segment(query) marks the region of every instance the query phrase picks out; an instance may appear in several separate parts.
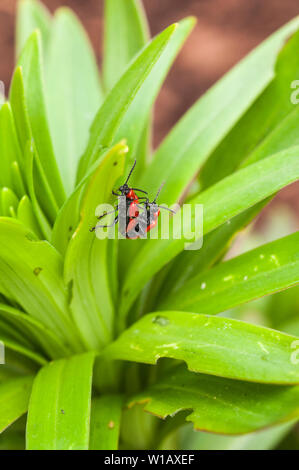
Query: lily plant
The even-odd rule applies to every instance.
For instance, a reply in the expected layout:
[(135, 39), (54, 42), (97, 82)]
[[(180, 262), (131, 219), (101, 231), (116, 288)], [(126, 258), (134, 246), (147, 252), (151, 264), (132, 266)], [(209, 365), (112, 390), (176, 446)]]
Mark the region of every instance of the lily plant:
[[(269, 447), (291, 429), (299, 415), (299, 340), (295, 328), (285, 332), (274, 313), (269, 312), (267, 326), (245, 322), (228, 314), (232, 308), (288, 288), (280, 305), (287, 321), (298, 299), (299, 263), (299, 233), (293, 233), (228, 260), (224, 258), (234, 237), (252, 222), (278, 191), (299, 179), (299, 107), (291, 98), (293, 81), (299, 76), (299, 18), (294, 19), (267, 39), (202, 96), (178, 122), (155, 152), (151, 146), (153, 104), (169, 69), (195, 24), (195, 18), (186, 18), (151, 38), (142, 6), (138, 0), (105, 0), (105, 24), (101, 75), (86, 34), (75, 14), (67, 8), (58, 9), (53, 17), (38, 0), (19, 1), (16, 34), (16, 64), (7, 96), (0, 99), (0, 339), (5, 349), (5, 364), (0, 365), (0, 448), (13, 449), (137, 449), (198, 448), (194, 436), (226, 435), (231, 443), (235, 434), (245, 434)], [(146, 239), (100, 239), (89, 230), (97, 223), (96, 208), (101, 204), (114, 202), (112, 191), (124, 182), (136, 158), (137, 163), (129, 184), (147, 190), (151, 201), (164, 181), (160, 197), (168, 205), (187, 202), (193, 208), (203, 205), (203, 246), (197, 250), (184, 249), (191, 239), (159, 236)], [(171, 228), (181, 216), (180, 211), (170, 217)], [(192, 216), (186, 228), (190, 232), (196, 220)]]

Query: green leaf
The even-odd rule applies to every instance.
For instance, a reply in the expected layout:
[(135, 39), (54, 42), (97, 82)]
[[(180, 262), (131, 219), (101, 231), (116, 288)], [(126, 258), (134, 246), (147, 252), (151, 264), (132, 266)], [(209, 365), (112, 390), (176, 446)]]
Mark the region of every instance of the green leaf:
[(30, 394), (33, 380), (33, 376), (25, 376), (27, 377), (20, 378), (13, 380), (7, 381), (0, 383), (0, 405), (1, 409), (0, 422), (0, 433), (4, 430), (9, 426), (27, 411)]
[(115, 137), (117, 131), (128, 109), (145, 80), (149, 76), (151, 71), (177, 28), (177, 23), (170, 26), (149, 43), (134, 60), (110, 92), (98, 112), (92, 125), (89, 142), (87, 149), (80, 161), (78, 176), (79, 181), (83, 178), (91, 164), (94, 162), (99, 150), (103, 150), (111, 145)]
[[(197, 204), (202, 204), (204, 209), (203, 226), (203, 236), (233, 217), (278, 191), (283, 187), (299, 179), (299, 169), (298, 162), (299, 148), (295, 147), (285, 152), (281, 152), (249, 166), (229, 176), (202, 193), (191, 201), (193, 207)], [(184, 249), (185, 241), (183, 237), (177, 240), (170, 237), (170, 240), (147, 240), (145, 245), (136, 256), (127, 273), (123, 288), (121, 304), (121, 314), (123, 318), (135, 299), (148, 280), (166, 264)], [(194, 215), (185, 230), (190, 229), (194, 221)], [(180, 212), (173, 218), (181, 218)], [(255, 175), (259, 175), (258, 180)]]
[(249, 301), (293, 286), (299, 283), (299, 232), (267, 244), (220, 264), (208, 271), (195, 276), (170, 295), (161, 299), (157, 308), (164, 310), (169, 310), (173, 308), (177, 310), (187, 310), (200, 313), (215, 314)]
[(147, 22), (141, 1), (137, 0), (129, 0), (124, 2), (117, 0), (105, 0), (105, 16), (103, 72), (103, 79), (105, 90), (109, 91), (116, 83), (131, 60), (143, 47), (149, 39), (149, 34)]
[(5, 187), (1, 189), (0, 196), (1, 210), (1, 214), (8, 217), (11, 215), (10, 210), (12, 207), (13, 211), (17, 210), (18, 203), (18, 199), (14, 193), (13, 191), (8, 188)]
[(80, 220), (80, 205), (83, 193), (87, 185), (91, 178), (95, 173), (100, 163), (102, 162), (109, 150), (108, 148), (104, 153), (100, 150), (97, 158), (94, 164), (90, 168), (86, 175), (78, 184), (59, 211), (53, 228), (51, 240), (52, 243), (59, 252), (64, 256), (68, 245), (68, 244)]
[[(43, 168), (35, 145), (34, 144), (28, 116), (27, 107), (25, 96), (24, 83), (23, 75), (21, 67), (18, 67), (15, 71), (13, 77), (10, 90), (10, 99), (20, 145), (25, 158), (22, 157), (20, 161), (19, 160), (20, 167), (26, 179), (26, 183), (28, 186), (32, 182), (36, 188), (37, 198), (43, 210), (50, 220), (54, 221), (58, 210), (58, 205), (49, 184), (47, 177)], [(31, 174), (27, 175), (28, 169), (26, 166), (27, 159), (26, 154), (29, 150), (33, 154), (34, 152)]]
[[(34, 211), (34, 214), (36, 217), (43, 235), (48, 241), (51, 236), (51, 228), (49, 223), (39, 203), (36, 193), (36, 186), (34, 176), (34, 158), (36, 154), (33, 147), (31, 142), (29, 140), (25, 149), (25, 167), (24, 171), (29, 194), (31, 199)], [(54, 212), (56, 209), (54, 207)]]
[(117, 450), (119, 437), (121, 413), (123, 402), (123, 397), (119, 395), (106, 395), (96, 398), (92, 402), (91, 413), (90, 436), (89, 450)]
[(190, 370), (223, 377), (264, 383), (293, 384), (299, 383), (299, 374), (298, 367), (292, 363), (293, 343), (297, 338), (277, 331), (254, 325), (237, 320), (185, 312), (166, 311), (147, 315), (129, 328), (115, 341), (106, 348), (105, 355), (111, 359), (116, 359), (155, 364), (160, 357), (165, 357), (185, 361)]
[(0, 110), (0, 153), (1, 157), (0, 166), (0, 186), (7, 186), (13, 188), (14, 181), (13, 176), (11, 170), (11, 166), (16, 159), (19, 163), (22, 158), (14, 123), (10, 103), (4, 103)]
[(30, 450), (81, 450), (88, 449), (89, 441), (89, 429), (92, 379), (92, 373), (94, 358), (94, 353), (88, 353), (65, 359), (54, 361), (41, 369), (34, 381), (29, 405), (26, 436), (26, 447)]
[(56, 200), (58, 206), (61, 206), (65, 199), (65, 195), (63, 186), (56, 162), (49, 130), (44, 93), (44, 81), (41, 54), (42, 56), (40, 32), (34, 31), (29, 38), (18, 62), (18, 66), (20, 66), (23, 72), (24, 96), (28, 114), (30, 128), (33, 136), (42, 167), (47, 177), (48, 181)]
[(24, 46), (28, 38), (35, 29), (39, 29), (40, 30), (44, 48), (46, 48), (50, 36), (51, 24), (51, 17), (49, 12), (43, 4), (38, 1), (32, 0), (20, 0), (18, 3), (16, 37), (16, 56), (18, 57)]
[[(227, 74), (200, 99), (179, 122), (167, 137), (158, 150), (142, 181), (143, 185), (149, 187), (153, 180), (158, 188), (162, 182), (167, 181), (163, 190), (164, 200), (171, 204), (177, 201), (200, 168), (203, 163), (251, 104), (259, 93), (263, 90), (273, 77), (276, 56), (285, 41), (299, 26), (299, 18), (296, 18), (279, 30), (263, 43)], [(221, 156), (222, 161), (227, 165), (227, 160)], [(232, 155), (230, 151), (229, 160)], [(286, 86), (289, 88), (289, 81)]]
[(264, 91), (256, 100), (245, 114), (212, 154), (200, 173), (200, 179), (201, 187), (205, 189), (220, 180), (234, 171), (241, 165), (252, 163), (275, 153), (299, 144), (297, 129), (299, 121), (299, 109), (290, 99), (292, 90), (291, 85), (294, 76), (298, 76), (299, 70), (297, 55), (299, 44), (299, 30), (287, 43), (280, 53), (278, 57), (275, 69), (275, 77)]
[(184, 251), (175, 258), (172, 263), (166, 266), (165, 273), (161, 283), (161, 289), (158, 294), (156, 301), (159, 301), (170, 295), (171, 291), (175, 291), (185, 284), (188, 280), (207, 270), (223, 256), (234, 238), (260, 211), (268, 200), (255, 205), (231, 219), (219, 227), (208, 233), (205, 237), (203, 245), (201, 249), (196, 251)]
[(3, 324), (2, 322), (0, 332), (0, 340), (5, 344), (5, 351), (10, 350), (19, 354), (24, 357), (29, 359), (39, 365), (44, 365), (47, 363), (47, 359), (41, 354), (37, 351), (33, 350), (31, 344), (30, 346), (24, 345), (24, 338), (21, 340), (16, 339), (10, 335), (3, 331)]
[(12, 188), (15, 192), (18, 197), (21, 198), (26, 194), (26, 190), (24, 185), (23, 176), (21, 172), (20, 167), (17, 161), (13, 161), (11, 165), (11, 173), (13, 184), (12, 183)]
[(12, 324), (14, 329), (21, 333), (23, 339), (27, 338), (32, 343), (30, 344), (39, 346), (47, 354), (52, 358), (56, 359), (70, 354), (70, 351), (53, 331), (45, 327), (41, 322), (27, 314), (11, 306), (0, 303), (0, 318), (7, 320)]
[(30, 200), (26, 194), (20, 201), (18, 206), (17, 213), (17, 218), (26, 226), (40, 238), (43, 238), (42, 233), (39, 227), (32, 204)]
[(67, 8), (61, 8), (55, 13), (46, 70), (46, 90), (50, 129), (53, 140), (54, 148), (60, 170), (67, 193), (72, 191), (75, 183), (78, 160), (87, 146), (89, 135), (89, 128), (100, 105), (102, 92), (100, 86), (96, 60), (87, 36), (75, 14)]
[(57, 251), (49, 243), (42, 241), (37, 241), (32, 233), (18, 221), (12, 219), (0, 218), (0, 270), (1, 274), (0, 291), (5, 295), (9, 292), (9, 297), (15, 300), (25, 311), (51, 329), (65, 342), (71, 344), (77, 351), (81, 347), (77, 337), (77, 333), (71, 320), (68, 308), (68, 292), (63, 282), (63, 260)]
[(195, 429), (209, 432), (227, 434), (240, 434), (252, 432), (272, 425), (293, 420), (299, 416), (298, 402), (299, 386), (281, 386), (250, 383), (199, 374), (190, 373), (181, 366), (162, 380), (129, 401), (129, 407), (136, 403), (146, 403), (144, 409), (162, 418), (173, 415), (182, 410), (194, 410), (186, 419), (194, 423)]
[(112, 339), (114, 324), (114, 308), (109, 280), (108, 265), (111, 261), (108, 257), (107, 248), (109, 242), (108, 238), (100, 240), (89, 229), (98, 223), (95, 216), (96, 206), (111, 201), (111, 193), (116, 181), (123, 173), (125, 152), (127, 152), (127, 147), (124, 143), (120, 143), (111, 149), (99, 165), (88, 186), (82, 205), (80, 222), (68, 246), (65, 258), (65, 281), (72, 285), (72, 299), (70, 305), (74, 320), (87, 347), (95, 349), (100, 348)]
[[(129, 157), (131, 163), (136, 157), (139, 164), (139, 156), (137, 153), (139, 143), (155, 99), (160, 89), (168, 71), (187, 37), (195, 25), (195, 18), (191, 17), (185, 19), (178, 23), (176, 28), (172, 36), (150, 74), (145, 81), (142, 87), (137, 94), (123, 120), (116, 134), (115, 140), (118, 141), (121, 139), (126, 138), (130, 151)], [(138, 164), (132, 176), (131, 184), (136, 181), (140, 182), (140, 174), (143, 170), (143, 166)], [(145, 185), (142, 183), (141, 187), (151, 187), (155, 180), (149, 181)]]
[[(140, 0), (131, 0), (123, 2), (116, 0), (109, 1), (105, 0), (105, 7), (104, 35), (103, 72), (103, 79), (105, 88), (108, 92), (119, 79), (130, 62), (149, 40), (149, 32), (147, 23), (142, 4)], [(144, 168), (146, 154), (140, 152), (136, 154), (135, 150), (136, 144), (146, 146), (151, 127), (151, 119), (145, 114), (149, 114), (146, 109), (139, 106), (139, 112), (148, 118), (145, 127), (146, 131), (142, 136), (136, 128), (142, 121), (137, 119), (132, 126), (132, 118), (134, 118), (129, 111), (125, 120), (129, 123), (123, 130), (119, 129), (120, 135), (124, 135), (126, 140), (129, 138), (129, 145), (131, 153), (138, 156), (138, 172)], [(160, 86), (154, 76), (152, 71), (150, 75), (152, 87)], [(144, 92), (141, 95), (146, 96), (147, 92), (144, 88), (145, 84), (141, 87)], [(121, 138), (116, 137), (113, 142), (118, 142)], [(162, 62), (160, 67), (164, 68), (164, 62)], [(132, 127), (135, 128), (132, 135)], [(134, 144), (134, 149), (130, 147)], [(158, 62), (161, 62), (162, 56)], [(133, 101), (136, 102), (136, 96)]]

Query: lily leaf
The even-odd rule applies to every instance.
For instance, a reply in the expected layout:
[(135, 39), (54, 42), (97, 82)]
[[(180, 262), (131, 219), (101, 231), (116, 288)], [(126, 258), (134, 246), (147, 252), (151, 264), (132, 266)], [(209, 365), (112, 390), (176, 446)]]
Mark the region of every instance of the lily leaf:
[(43, 238), (42, 232), (40, 230), (31, 201), (27, 195), (25, 195), (20, 201), (18, 206), (17, 213), (17, 218), (40, 238)]
[(135, 403), (146, 403), (144, 409), (162, 418), (173, 415), (182, 410), (193, 410), (185, 419), (194, 423), (195, 429), (209, 432), (227, 434), (241, 434), (256, 431), (272, 425), (294, 420), (299, 416), (298, 402), (299, 386), (284, 386), (257, 384), (244, 382), (188, 372), (183, 367), (179, 367), (168, 376), (151, 387), (130, 400), (128, 404), (131, 406)]
[(71, 351), (67, 348), (56, 334), (48, 328), (45, 327), (41, 322), (29, 315), (11, 306), (0, 303), (0, 318), (4, 320), (8, 320), (13, 326), (15, 330), (22, 334), (21, 338), (26, 338), (33, 344), (35, 344), (42, 348), (50, 357), (56, 359), (65, 355), (69, 355)]
[[(42, 165), (35, 144), (34, 146), (33, 135), (30, 124), (26, 101), (23, 74), (21, 67), (17, 67), (13, 75), (10, 91), (10, 101), (19, 141), (23, 155), (19, 162), (20, 167), (26, 179), (31, 179), (36, 187), (37, 199), (43, 210), (49, 219), (50, 220), (54, 221), (58, 210), (58, 205), (51, 189), (44, 169)], [(27, 163), (26, 154), (28, 147), (33, 155), (32, 172), (32, 176), (27, 174), (28, 169), (26, 166)], [(26, 181), (28, 185), (30, 184)]]
[[(55, 158), (48, 122), (44, 93), (44, 81), (42, 65), (42, 51), (41, 40), (39, 31), (35, 31), (28, 39), (18, 62), (18, 66), (22, 68), (24, 88), (24, 97), (28, 114), (29, 124), (41, 163), (58, 206), (62, 205), (65, 199), (65, 193)], [(26, 141), (27, 144), (28, 135)]]
[(40, 370), (34, 381), (29, 405), (26, 435), (26, 447), (30, 450), (81, 450), (88, 449), (89, 441), (89, 428), (91, 397), (92, 373), (94, 358), (94, 353), (88, 353), (52, 362)]
[[(176, 203), (202, 165), (253, 102), (272, 79), (274, 75), (274, 66), (277, 54), (288, 37), (299, 28), (299, 18), (296, 18), (276, 32), (260, 45), (227, 74), (202, 97), (196, 103), (178, 123), (170, 133), (157, 151), (154, 158), (142, 180), (143, 186), (149, 186), (153, 180), (158, 188), (162, 182), (166, 182), (163, 191), (164, 200), (169, 204)], [(232, 147), (228, 147), (230, 154), (226, 159), (221, 154), (221, 161), (227, 164), (232, 156)], [(246, 129), (240, 140), (248, 135)], [(266, 107), (265, 112), (270, 108)], [(270, 105), (272, 109), (272, 100)]]
[(127, 69), (107, 96), (96, 116), (92, 125), (88, 146), (80, 161), (78, 173), (78, 181), (80, 181), (86, 174), (89, 167), (95, 160), (98, 154), (99, 149), (104, 150), (112, 144), (116, 133), (129, 107), (145, 80), (148, 76), (177, 28), (177, 23), (170, 26), (150, 42), (138, 55)]
[(125, 152), (127, 152), (127, 146), (121, 142), (110, 150), (99, 165), (87, 188), (82, 205), (80, 223), (70, 241), (65, 256), (65, 266), (64, 270), (66, 283), (72, 286), (72, 297), (70, 305), (73, 317), (84, 341), (87, 346), (93, 349), (98, 349), (111, 340), (114, 326), (114, 308), (109, 280), (109, 271), (108, 264), (112, 263), (108, 256), (107, 247), (109, 242), (108, 238), (99, 240), (94, 233), (90, 233), (90, 228), (96, 225), (95, 211), (98, 205), (107, 203), (111, 198), (111, 193), (116, 181), (123, 173)]
[(0, 269), (1, 273), (0, 290), (3, 294), (10, 293), (9, 297), (15, 300), (24, 310), (49, 328), (54, 330), (63, 341), (80, 349), (76, 330), (71, 320), (68, 308), (68, 293), (62, 279), (63, 267), (63, 261), (58, 252), (47, 242), (36, 240), (32, 232), (19, 222), (12, 219), (0, 218), (1, 227), (0, 234)]
[(293, 345), (297, 338), (280, 332), (240, 321), (220, 317), (184, 312), (166, 311), (147, 315), (134, 324), (128, 329), (115, 341), (108, 346), (105, 351), (105, 356), (115, 359), (155, 364), (159, 358), (164, 357), (185, 361), (190, 370), (223, 377), (263, 383), (290, 384), (299, 384), (299, 373), (298, 366), (291, 361), (294, 350)]
[(49, 48), (46, 71), (46, 95), (50, 129), (57, 161), (67, 194), (71, 193), (74, 187), (78, 161), (87, 146), (89, 135), (89, 129), (102, 100), (102, 94), (96, 60), (87, 36), (75, 14), (69, 8), (61, 8), (55, 13)]
[[(203, 236), (228, 220), (271, 195), (283, 187), (299, 179), (299, 168), (298, 163), (299, 147), (294, 148), (274, 155), (232, 174), (191, 200), (193, 207), (197, 204), (202, 204), (204, 209)], [(147, 240), (146, 244), (136, 256), (127, 272), (123, 287), (121, 313), (123, 319), (141, 290), (153, 275), (184, 249), (186, 240), (182, 237), (181, 239), (174, 239), (171, 235), (169, 240), (158, 239)], [(194, 215), (188, 225), (190, 229), (194, 220)], [(202, 235), (198, 234), (194, 236), (194, 241)], [(173, 218), (181, 218), (180, 212)], [(259, 179), (255, 178), (258, 173)]]
[(116, 0), (105, 0), (105, 20), (103, 66), (103, 79), (105, 90), (108, 91), (114, 86), (131, 60), (145, 45), (149, 39), (149, 34), (148, 27), (142, 4), (139, 0), (131, 0), (123, 2)]
[(46, 49), (47, 47), (51, 31), (51, 15), (45, 6), (37, 0), (22, 0), (18, 2), (16, 37), (16, 56), (19, 56), (28, 38), (34, 30), (38, 29), (40, 30), (43, 43), (43, 48)]
[(215, 314), (249, 301), (293, 286), (299, 283), (299, 231), (291, 235), (267, 244), (220, 264), (208, 271), (195, 276), (168, 297), (162, 299), (158, 305), (158, 309), (166, 309), (187, 310), (200, 313)]
[(22, 158), (14, 123), (10, 104), (7, 102), (1, 107), (0, 112), (0, 151), (1, 157), (0, 170), (0, 186), (7, 186), (12, 189), (14, 188), (14, 181), (13, 176), (11, 170), (11, 166), (15, 160), (21, 163)]
[(275, 68), (275, 77), (231, 131), (212, 154), (200, 172), (200, 180), (201, 188), (205, 189), (230, 174), (242, 165), (247, 165), (273, 154), (299, 144), (297, 129), (299, 121), (299, 108), (290, 100), (291, 92), (290, 85), (299, 72), (299, 67), (297, 59), (297, 53), (299, 45), (299, 30), (289, 40), (278, 56)]
[(123, 397), (120, 395), (106, 395), (95, 398), (92, 402), (91, 413), (90, 436), (89, 450), (118, 450), (118, 444), (120, 428), (120, 423), (123, 401)]
[(0, 422), (0, 433), (4, 430), (9, 426), (27, 411), (30, 394), (33, 380), (33, 376), (25, 376), (27, 377), (18, 378), (13, 380), (5, 381), (0, 383), (0, 405), (1, 409)]

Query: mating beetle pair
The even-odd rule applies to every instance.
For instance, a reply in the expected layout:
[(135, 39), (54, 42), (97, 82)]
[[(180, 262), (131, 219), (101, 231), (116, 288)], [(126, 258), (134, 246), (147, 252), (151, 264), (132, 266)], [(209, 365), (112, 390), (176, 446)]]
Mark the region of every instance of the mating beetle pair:
[[(112, 194), (119, 197), (121, 196), (125, 197), (126, 209), (126, 227), (125, 231), (126, 238), (133, 239), (145, 237), (146, 233), (156, 226), (157, 224), (160, 213), (160, 207), (174, 213), (171, 209), (158, 205), (156, 201), (164, 183), (160, 187), (152, 203), (147, 196), (138, 196), (135, 192), (140, 192), (147, 195), (148, 193), (142, 189), (129, 187), (128, 182), (134, 169), (136, 164), (136, 159), (124, 184), (118, 188), (118, 192), (112, 191)], [(106, 228), (115, 225), (119, 220), (119, 206), (117, 205), (114, 211), (106, 212), (98, 217), (99, 220), (111, 213), (117, 213), (112, 224), (108, 225), (97, 225), (89, 231), (93, 231), (99, 228)]]

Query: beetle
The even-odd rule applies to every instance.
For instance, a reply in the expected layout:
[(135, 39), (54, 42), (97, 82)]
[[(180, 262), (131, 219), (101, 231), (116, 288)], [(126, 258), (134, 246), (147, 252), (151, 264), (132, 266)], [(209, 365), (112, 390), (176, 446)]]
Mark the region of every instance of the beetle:
[[(137, 216), (130, 219), (127, 225), (126, 238), (132, 239), (143, 238), (145, 237), (146, 233), (153, 229), (157, 225), (160, 212), (161, 208), (170, 211), (168, 212), (176, 213), (173, 210), (163, 206), (157, 205), (157, 199), (160, 193), (164, 183), (162, 183), (153, 201), (151, 203), (148, 198), (141, 204), (144, 204), (143, 211)], [(138, 204), (138, 208), (143, 207)]]
[[(117, 197), (126, 196), (126, 213), (127, 217), (126, 222), (126, 227), (132, 218), (138, 217), (139, 213), (138, 203), (142, 199), (147, 199), (147, 197), (139, 196), (134, 191), (140, 192), (147, 195), (148, 193), (142, 189), (136, 188), (132, 188), (128, 186), (128, 182), (136, 165), (136, 159), (133, 165), (126, 180), (124, 184), (119, 187), (117, 191), (112, 190), (112, 194)], [(92, 232), (95, 231), (98, 227), (104, 228), (111, 227), (116, 224), (119, 220), (119, 214), (117, 214), (112, 224), (108, 225), (97, 225), (89, 230)], [(116, 207), (113, 211), (106, 212), (96, 218), (100, 220), (110, 214), (117, 212), (119, 208), (117, 203)]]

